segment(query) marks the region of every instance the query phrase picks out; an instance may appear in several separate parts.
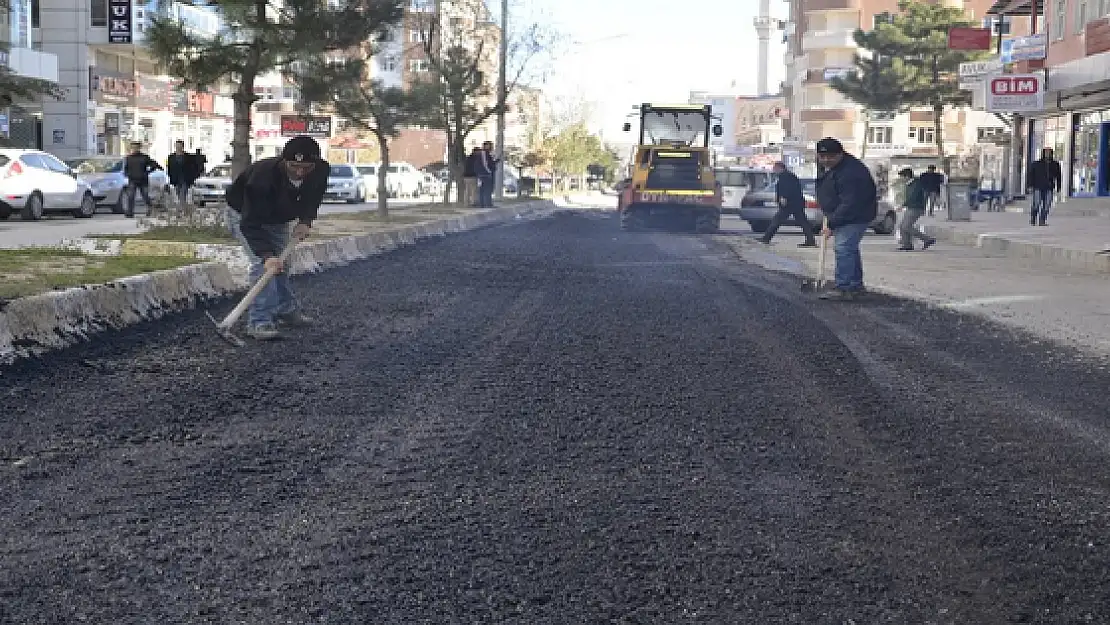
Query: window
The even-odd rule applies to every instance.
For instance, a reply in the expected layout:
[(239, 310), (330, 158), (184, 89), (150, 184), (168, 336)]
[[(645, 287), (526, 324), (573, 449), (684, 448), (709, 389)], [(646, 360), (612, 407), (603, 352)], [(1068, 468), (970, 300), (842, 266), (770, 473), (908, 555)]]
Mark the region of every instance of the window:
[(416, 12), (429, 12), (433, 10), (434, 6), (433, 0), (411, 0), (410, 5), (410, 10)]
[(935, 143), (935, 131), (933, 126), (911, 126), (909, 130), (908, 138), (912, 141), (924, 144), (930, 144)]
[(871, 122), (892, 122), (896, 117), (897, 113), (893, 111), (869, 111), (868, 117)]
[(999, 16), (995, 15), (989, 15), (983, 19), (982, 24), (983, 28), (989, 28), (994, 35), (1002, 34), (1003, 35), (1010, 34), (1012, 29), (1012, 16), (1003, 16), (1001, 22), (1001, 34), (999, 31)]
[(1066, 29), (1067, 4), (1066, 0), (1056, 0), (1054, 4), (1054, 9), (1053, 22), (1050, 34), (1051, 37), (1058, 40), (1064, 38)]
[(980, 143), (993, 143), (995, 139), (1005, 136), (1007, 132), (1006, 128), (998, 127), (982, 127), (977, 129), (977, 141)]
[(108, 23), (108, 15), (107, 0), (90, 0), (90, 23), (91, 27), (107, 27)]
[(868, 132), (867, 143), (877, 145), (888, 145), (893, 144), (893, 127), (889, 126), (870, 126)]
[(40, 0), (31, 0), (31, 12), (32, 28), (40, 28)]
[(379, 43), (391, 43), (396, 41), (396, 34), (393, 29), (389, 29), (381, 35), (379, 39)]
[(424, 33), (418, 29), (414, 29), (410, 31), (409, 41), (412, 43), (419, 43), (424, 41)]
[(1076, 34), (1083, 33), (1085, 29), (1089, 17), (1088, 6), (1088, 0), (1077, 0), (1075, 4), (1076, 13), (1075, 14), (1074, 28)]
[(428, 65), (428, 61), (425, 59), (413, 59), (409, 61), (409, 72), (425, 72), (429, 69)]
[(386, 56), (379, 59), (379, 66), (382, 71), (387, 72), (395, 72), (397, 69), (397, 58), (393, 56)]

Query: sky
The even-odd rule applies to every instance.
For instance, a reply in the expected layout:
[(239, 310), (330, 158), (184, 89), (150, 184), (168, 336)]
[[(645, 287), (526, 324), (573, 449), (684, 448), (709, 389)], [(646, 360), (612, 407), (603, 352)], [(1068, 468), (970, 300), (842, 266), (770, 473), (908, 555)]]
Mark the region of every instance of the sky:
[[(688, 0), (684, 3), (673, 0), (517, 0), (510, 10), (510, 16), (519, 15), (518, 22), (548, 23), (565, 41), (554, 58), (542, 63), (547, 77), (537, 84), (548, 96), (559, 99), (580, 97), (595, 104), (591, 126), (608, 140), (620, 141), (622, 123), (634, 104), (645, 102), (674, 103), (687, 101), (690, 90), (723, 90), (755, 95), (757, 90), (757, 40), (752, 20), (758, 11), (758, 0)], [(785, 48), (779, 35), (772, 34), (770, 57), (770, 84), (773, 91), (784, 77), (783, 56)], [(786, 19), (785, 1), (771, 0), (771, 16)]]

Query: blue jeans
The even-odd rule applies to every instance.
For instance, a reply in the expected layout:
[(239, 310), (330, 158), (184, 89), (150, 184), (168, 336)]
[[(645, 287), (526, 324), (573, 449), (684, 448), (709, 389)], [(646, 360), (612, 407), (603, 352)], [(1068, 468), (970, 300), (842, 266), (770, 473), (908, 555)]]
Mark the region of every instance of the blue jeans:
[(479, 176), (479, 207), (486, 208), (492, 208), (493, 206), (494, 176)]
[(835, 278), (836, 289), (844, 291), (858, 291), (863, 289), (863, 271), (860, 244), (865, 233), (868, 228), (868, 224), (848, 224), (839, 226), (834, 230)]
[[(290, 285), (288, 268), (283, 272), (276, 275), (259, 294), (249, 307), (247, 323), (249, 327), (256, 327), (263, 324), (273, 324), (277, 316), (293, 313), (298, 309), (298, 304)], [(258, 281), (264, 273), (263, 260), (254, 254), (240, 230), (241, 214), (229, 208), (227, 212), (228, 226), (235, 238), (242, 244), (248, 255), (250, 261), (249, 278), (252, 284)], [(266, 224), (262, 227), (279, 253), (289, 244), (291, 237), (291, 226), (288, 222), (281, 224)]]
[(1054, 193), (1053, 189), (1034, 189), (1031, 207), (1031, 221), (1044, 221), (1046, 220), (1054, 199)]

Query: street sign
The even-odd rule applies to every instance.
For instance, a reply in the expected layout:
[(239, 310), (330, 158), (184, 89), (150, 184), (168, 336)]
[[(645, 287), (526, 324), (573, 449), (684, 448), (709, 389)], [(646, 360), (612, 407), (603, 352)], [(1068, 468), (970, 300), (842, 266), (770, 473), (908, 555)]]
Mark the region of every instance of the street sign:
[(988, 81), (986, 88), (986, 110), (990, 112), (1013, 112), (1020, 113), (1041, 111), (1044, 107), (1044, 76), (1037, 74), (1010, 74), (991, 77)]
[(959, 69), (959, 75), (961, 79), (984, 76), (993, 73), (1002, 71), (1003, 65), (1001, 59), (996, 58), (981, 61), (965, 62), (960, 64)]
[(972, 28), (954, 27), (949, 29), (948, 34), (948, 49), (953, 50), (990, 50), (992, 35), (990, 28)]
[(1002, 62), (1006, 64), (1022, 61), (1042, 60), (1046, 58), (1047, 46), (1047, 37), (1044, 33), (1027, 36), (1006, 38), (1002, 42), (1000, 54)]

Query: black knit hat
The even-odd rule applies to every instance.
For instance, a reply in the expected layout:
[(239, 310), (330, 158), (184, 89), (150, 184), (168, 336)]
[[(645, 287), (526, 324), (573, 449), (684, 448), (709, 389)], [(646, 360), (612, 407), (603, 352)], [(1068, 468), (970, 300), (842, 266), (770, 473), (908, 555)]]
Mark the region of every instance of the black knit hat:
[(834, 138), (824, 138), (817, 142), (816, 147), (817, 154), (842, 154), (844, 151), (841, 142)]
[(321, 150), (317, 141), (311, 137), (302, 135), (291, 138), (284, 146), (281, 156), (283, 160), (292, 161), (312, 161), (320, 158), (321, 154)]

